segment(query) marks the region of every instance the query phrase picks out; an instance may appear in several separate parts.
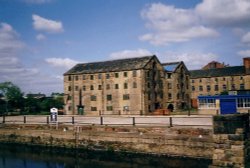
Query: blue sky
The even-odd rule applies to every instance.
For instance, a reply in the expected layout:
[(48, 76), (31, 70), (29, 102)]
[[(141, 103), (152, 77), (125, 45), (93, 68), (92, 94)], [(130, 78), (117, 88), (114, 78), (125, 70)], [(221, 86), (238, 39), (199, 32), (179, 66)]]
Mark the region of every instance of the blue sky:
[(189, 69), (198, 69), (213, 60), (223, 62), (230, 65), (242, 65), (242, 57), (250, 57), (250, 0), (244, 0), (161, 0), (157, 1), (153, 0), (0, 0), (0, 82), (11, 81), (20, 87), (26, 93), (40, 93), (63, 92), (63, 73), (79, 62), (91, 62), (142, 56), (156, 54), (161, 62), (184, 61)]

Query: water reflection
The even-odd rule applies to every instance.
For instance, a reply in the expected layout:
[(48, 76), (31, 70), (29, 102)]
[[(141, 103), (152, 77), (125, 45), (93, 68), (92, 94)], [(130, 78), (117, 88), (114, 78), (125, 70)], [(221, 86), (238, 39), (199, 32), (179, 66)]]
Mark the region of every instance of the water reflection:
[(31, 147), (33, 148), (23, 146), (11, 145), (0, 145), (0, 168), (83, 168), (81, 167), (88, 168), (167, 168), (200, 168), (206, 168), (210, 164), (210, 160), (186, 159), (176, 158), (170, 157), (150, 156), (146, 156), (122, 153), (118, 154), (114, 154), (113, 152), (95, 152), (85, 151), (71, 152), (67, 150), (59, 149), (54, 149), (48, 150), (48, 148), (44, 149), (45, 148)]

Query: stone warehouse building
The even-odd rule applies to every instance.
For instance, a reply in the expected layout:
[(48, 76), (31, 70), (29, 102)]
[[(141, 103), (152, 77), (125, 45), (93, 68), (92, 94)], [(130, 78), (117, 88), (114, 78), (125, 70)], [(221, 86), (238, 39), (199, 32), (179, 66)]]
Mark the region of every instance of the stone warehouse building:
[(179, 109), (186, 109), (190, 107), (190, 96), (189, 77), (189, 72), (184, 63), (184, 62), (180, 61), (182, 62), (178, 62), (164, 63), (162, 64), (164, 68), (165, 72), (165, 81), (164, 92), (167, 108), (168, 109), (178, 110)]
[(189, 81), (188, 72), (183, 62), (161, 64), (156, 56), (147, 56), (145, 57), (133, 58), (82, 64), (78, 64), (64, 74), (64, 92), (65, 108), (66, 114), (81, 114), (83, 113), (88, 115), (109, 114), (141, 114), (143, 115), (150, 114), (158, 109), (177, 109), (183, 107), (187, 107), (190, 103), (189, 89), (188, 85)]
[(241, 93), (248, 93), (246, 92), (250, 90), (250, 57), (248, 58), (243, 58), (243, 66), (227, 66), (223, 64), (216, 62), (215, 61), (211, 62), (201, 69), (199, 70), (194, 70), (190, 71), (191, 98), (192, 103), (192, 107), (197, 107), (197, 97), (199, 96), (218, 95), (227, 93), (229, 91), (233, 91)]

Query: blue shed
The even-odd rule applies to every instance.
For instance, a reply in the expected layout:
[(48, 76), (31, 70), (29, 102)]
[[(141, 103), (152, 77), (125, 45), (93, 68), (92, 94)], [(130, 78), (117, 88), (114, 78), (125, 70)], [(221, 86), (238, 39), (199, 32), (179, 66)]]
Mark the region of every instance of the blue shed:
[(217, 96), (198, 96), (198, 105), (199, 113), (202, 114), (233, 114), (238, 112), (241, 113), (245, 113), (249, 111), (250, 109), (250, 95), (221, 95)]

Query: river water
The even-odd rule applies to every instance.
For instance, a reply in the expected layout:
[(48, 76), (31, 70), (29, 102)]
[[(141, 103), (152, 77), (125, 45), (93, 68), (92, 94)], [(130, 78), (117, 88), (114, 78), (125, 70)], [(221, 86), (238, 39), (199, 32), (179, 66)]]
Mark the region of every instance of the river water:
[(0, 144), (0, 168), (206, 168), (211, 162), (210, 160), (200, 159), (193, 159), (173, 157), (159, 156), (140, 155), (124, 153), (120, 153), (118, 154), (111, 151), (104, 152), (82, 151), (71, 151), (62, 149), (58, 149), (35, 147), (36, 146), (31, 147), (16, 145), (12, 145)]

